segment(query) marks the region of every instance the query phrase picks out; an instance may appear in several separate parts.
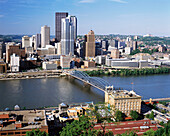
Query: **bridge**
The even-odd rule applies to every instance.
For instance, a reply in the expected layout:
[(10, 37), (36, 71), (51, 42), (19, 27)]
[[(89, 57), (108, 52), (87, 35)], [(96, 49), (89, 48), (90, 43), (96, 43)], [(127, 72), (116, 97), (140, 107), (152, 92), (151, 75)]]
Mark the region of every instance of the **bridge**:
[(81, 81), (84, 82), (84, 83), (94, 87), (100, 90), (106, 92), (104, 91), (109, 91), (113, 90), (113, 85), (110, 84), (110, 83), (103, 79), (98, 77), (91, 77), (86, 73), (81, 71), (77, 71), (76, 70), (72, 71), (69, 71), (65, 72), (65, 74)]
[[(169, 101), (170, 99), (170, 98), (155, 98), (157, 99), (152, 99), (151, 100), (152, 101)], [(150, 100), (151, 99), (149, 99), (145, 100), (142, 101), (146, 102), (149, 102)]]

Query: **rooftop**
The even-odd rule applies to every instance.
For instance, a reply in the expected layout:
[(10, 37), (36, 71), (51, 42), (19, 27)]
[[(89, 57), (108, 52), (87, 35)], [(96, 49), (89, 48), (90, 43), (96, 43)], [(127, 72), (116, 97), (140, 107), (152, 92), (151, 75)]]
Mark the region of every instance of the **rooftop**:
[(118, 98), (129, 98), (138, 97), (142, 97), (138, 95), (132, 90), (133, 91), (121, 90), (115, 90), (109, 93), (113, 96), (111, 97)]
[(45, 114), (45, 110), (35, 110), (37, 111), (31, 110), (25, 110), (21, 111), (10, 111), (0, 112), (0, 116), (1, 124), (3, 124), (3, 128), (2, 125), (0, 128), (2, 131), (7, 130), (15, 130), (17, 125), (17, 124), (21, 124), (22, 127), (16, 128), (19, 129), (24, 129), (41, 128), (43, 126), (47, 126), (46, 118)]

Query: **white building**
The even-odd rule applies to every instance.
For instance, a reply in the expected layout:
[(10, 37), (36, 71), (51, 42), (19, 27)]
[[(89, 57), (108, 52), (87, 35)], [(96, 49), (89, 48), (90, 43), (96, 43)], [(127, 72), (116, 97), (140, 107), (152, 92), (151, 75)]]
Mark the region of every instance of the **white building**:
[(14, 55), (11, 55), (10, 62), (11, 72), (19, 72), (19, 71), (20, 61), (19, 63), (20, 59), (19, 56), (16, 55), (16, 54), (12, 54)]
[(36, 40), (36, 36), (34, 35), (33, 34), (31, 38), (30, 36), (30, 47), (34, 47), (32, 48), (37, 49)]
[(62, 54), (61, 49), (61, 42), (57, 42), (59, 43), (55, 43), (55, 47), (57, 50), (57, 55), (61, 55)]
[(43, 62), (42, 64), (42, 68), (45, 70), (56, 70), (57, 68), (57, 64), (52, 62), (52, 61), (48, 62)]
[(30, 37), (26, 36), (23, 36), (22, 39), (22, 48), (30, 47)]
[(50, 27), (49, 27), (45, 25), (46, 26), (41, 27), (41, 48), (45, 48), (47, 44), (48, 46), (50, 43)]
[(62, 20), (61, 29), (61, 47), (62, 47), (61, 49), (62, 55), (67, 55), (71, 52), (73, 56), (74, 54), (74, 44), (77, 37), (77, 18), (74, 16), (68, 16), (67, 18), (63, 18)]
[(132, 49), (131, 47), (125, 47), (125, 54), (129, 54), (128, 55), (131, 53)]
[(61, 56), (60, 57), (60, 65), (62, 68), (63, 69), (69, 69), (70, 67), (71, 58), (68, 54), (67, 56), (63, 55)]

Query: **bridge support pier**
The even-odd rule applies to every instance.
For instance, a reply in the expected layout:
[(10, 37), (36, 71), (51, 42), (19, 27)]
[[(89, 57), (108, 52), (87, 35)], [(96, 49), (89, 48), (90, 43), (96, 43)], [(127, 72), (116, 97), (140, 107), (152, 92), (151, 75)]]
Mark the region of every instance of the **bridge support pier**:
[(83, 87), (90, 88), (92, 86), (88, 84), (89, 83), (84, 82), (83, 85)]

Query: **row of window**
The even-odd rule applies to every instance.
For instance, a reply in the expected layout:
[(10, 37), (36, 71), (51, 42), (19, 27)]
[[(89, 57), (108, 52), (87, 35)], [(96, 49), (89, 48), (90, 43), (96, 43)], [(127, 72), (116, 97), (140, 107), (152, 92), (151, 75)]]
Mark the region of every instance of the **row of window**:
[(7, 133), (0, 133), (0, 135), (8, 135), (21, 134), (26, 134), (26, 132), (9, 132)]

